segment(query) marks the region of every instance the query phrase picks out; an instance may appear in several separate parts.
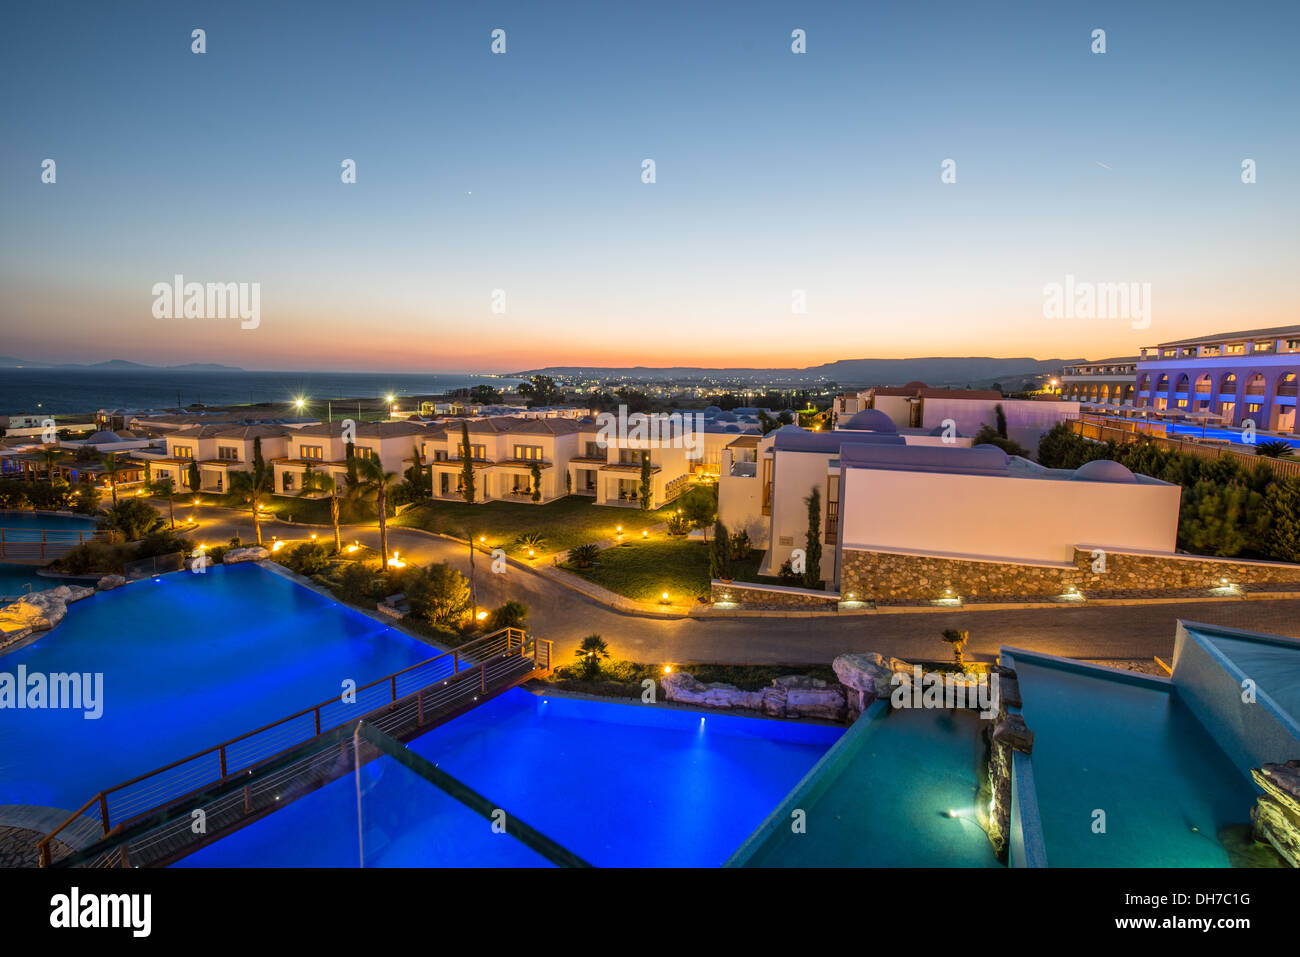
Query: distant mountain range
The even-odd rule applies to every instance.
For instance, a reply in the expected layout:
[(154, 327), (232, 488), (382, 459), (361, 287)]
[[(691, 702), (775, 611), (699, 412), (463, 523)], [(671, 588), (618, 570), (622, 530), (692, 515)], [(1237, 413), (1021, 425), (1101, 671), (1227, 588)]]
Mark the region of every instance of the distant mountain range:
[(675, 367), (613, 367), (553, 366), (511, 374), (519, 378), (538, 374), (556, 376), (602, 378), (625, 377), (648, 381), (710, 378), (727, 380), (756, 379), (778, 382), (802, 382), (833, 381), (841, 385), (900, 385), (913, 381), (922, 381), (932, 386), (973, 384), (1053, 373), (1065, 365), (1085, 361), (1081, 358), (1055, 359), (973, 357), (926, 357), (897, 359), (846, 359), (807, 368)]
[(48, 369), (79, 369), (103, 371), (161, 370), (170, 371), (178, 370), (199, 371), (222, 371), (243, 372), (242, 368), (212, 363), (191, 363), (168, 366), (153, 366), (120, 359), (114, 359), (92, 364), (62, 363), (47, 363), (25, 360), (7, 356), (0, 356), (0, 368), (8, 369), (21, 368)]

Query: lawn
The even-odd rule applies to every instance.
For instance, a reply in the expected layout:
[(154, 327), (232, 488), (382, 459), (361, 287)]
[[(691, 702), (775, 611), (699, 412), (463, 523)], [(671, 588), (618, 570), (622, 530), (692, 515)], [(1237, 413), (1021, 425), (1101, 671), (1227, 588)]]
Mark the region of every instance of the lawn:
[[(389, 523), (395, 525), (419, 528), (464, 539), (484, 537), (486, 548), (502, 547), (514, 555), (524, 551), (516, 542), (522, 535), (535, 534), (542, 536), (543, 542), (537, 550), (538, 556), (545, 558), (558, 553), (565, 553), (573, 546), (617, 538), (617, 526), (622, 525), (625, 538), (639, 538), (641, 531), (667, 520), (667, 508), (647, 512), (637, 509), (594, 505), (590, 499), (582, 496), (569, 496), (550, 503), (489, 502), (472, 505), (456, 502), (433, 501), (417, 505)], [(654, 537), (664, 538), (662, 531)]]
[[(645, 541), (635, 537), (624, 545), (607, 548), (599, 554), (596, 565), (583, 569), (566, 562), (562, 567), (608, 589), (638, 601), (659, 602), (664, 592), (668, 592), (670, 602), (679, 604), (710, 596), (709, 548), (703, 541), (668, 537), (660, 533)], [(763, 552), (754, 552), (748, 560), (732, 562), (732, 577), (737, 580), (754, 581)]]

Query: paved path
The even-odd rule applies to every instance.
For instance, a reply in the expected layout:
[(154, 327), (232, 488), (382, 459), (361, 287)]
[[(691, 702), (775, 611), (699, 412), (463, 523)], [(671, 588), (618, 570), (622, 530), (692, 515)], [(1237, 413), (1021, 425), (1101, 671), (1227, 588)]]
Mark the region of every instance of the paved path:
[[(946, 627), (970, 630), (969, 655), (992, 657), (1003, 643), (1053, 654), (1085, 658), (1172, 658), (1175, 621), (1179, 618), (1300, 636), (1300, 600), (1287, 599), (1111, 606), (1066, 606), (1049, 608), (781, 618), (661, 618), (616, 611), (582, 593), (512, 564), (503, 576), (489, 573), (490, 557), (480, 552), (476, 559), (479, 605), (492, 607), (509, 598), (525, 602), (530, 610), (529, 628), (556, 644), (557, 661), (569, 658), (583, 637), (597, 632), (609, 643), (613, 657), (650, 662), (827, 663), (838, 654), (853, 651), (875, 651), (900, 657), (945, 658), (951, 651), (939, 636)], [(412, 529), (389, 527), (390, 546), (413, 563), (448, 562), (468, 575), (468, 547)], [(252, 539), (251, 519), (231, 510), (204, 507), (198, 510), (204, 527), (194, 537), (214, 545), (228, 540), (237, 530), (246, 542)], [(332, 530), (269, 522), (263, 524), (264, 537), (307, 538), (314, 530), (322, 541), (332, 541)], [(342, 538), (378, 548), (376, 527), (347, 526)]]

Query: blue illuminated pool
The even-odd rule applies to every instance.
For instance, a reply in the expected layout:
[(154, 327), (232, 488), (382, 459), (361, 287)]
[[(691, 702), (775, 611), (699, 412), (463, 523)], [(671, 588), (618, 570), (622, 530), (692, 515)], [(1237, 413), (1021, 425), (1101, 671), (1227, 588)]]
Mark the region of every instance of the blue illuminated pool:
[[(603, 866), (719, 866), (841, 736), (842, 728), (549, 696), (513, 690), (414, 740), (409, 747), (591, 864)], [(386, 757), (363, 768), (363, 835), (358, 839), (356, 781), (351, 774), (184, 859), (179, 866), (357, 866), (364, 845), (366, 866), (485, 866), (545, 864), (541, 858), (506, 835), (493, 835), (489, 824)]]
[(87, 720), (80, 711), (0, 709), (0, 804), (31, 804), (74, 810), (100, 790), (337, 695), (347, 678), (360, 685), (437, 654), (437, 650), (253, 564), (213, 567), (204, 574), (181, 573), (135, 583), (71, 604), (64, 622), (31, 644), (0, 657), (0, 672), (15, 674), (21, 664), (29, 672), (103, 672), (105, 709), (100, 719)]
[[(97, 524), (94, 519), (86, 516), (61, 515), (17, 510), (0, 510), (0, 528), (4, 529), (4, 542), (40, 542), (42, 532), (93, 532)], [(36, 591), (57, 586), (64, 580), (36, 575), (37, 566), (0, 563), (0, 598), (17, 598), (29, 591)], [(66, 541), (69, 535), (61, 534), (57, 536), (60, 541)]]

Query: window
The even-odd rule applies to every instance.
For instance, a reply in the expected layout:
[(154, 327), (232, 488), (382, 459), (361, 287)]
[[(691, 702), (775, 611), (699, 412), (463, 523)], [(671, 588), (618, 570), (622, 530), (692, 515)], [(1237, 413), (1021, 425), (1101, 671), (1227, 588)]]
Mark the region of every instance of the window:
[(513, 457), (517, 460), (537, 461), (539, 462), (543, 460), (543, 448), (540, 446), (535, 446), (515, 445)]
[(604, 459), (606, 456), (605, 450), (599, 441), (588, 441), (586, 444), (585, 458)]
[(361, 459), (369, 459), (371, 460), (379, 458), (376, 450), (367, 447), (357, 446), (354, 449), (354, 456)]
[(189, 446), (176, 445), (173, 448), (174, 457), (181, 458), (193, 458), (193, 447)]
[(283, 480), (282, 487), (285, 492), (290, 492), (294, 490), (295, 484), (294, 474), (291, 472), (285, 472), (283, 475)]
[(1264, 342), (1256, 342), (1253, 346), (1253, 351), (1258, 352), (1265, 352), (1272, 351), (1273, 347), (1273, 341), (1266, 341)]
[(1288, 350), (1294, 351), (1300, 349), (1300, 339), (1293, 339), (1287, 341), (1287, 346)]
[(300, 454), (302, 458), (307, 459), (321, 460), (323, 457), (323, 446), (308, 446), (304, 445), (300, 447)]
[(1239, 343), (1226, 346), (1225, 349), (1226, 354), (1233, 354), (1235, 355), (1244, 354), (1246, 345)]
[[(471, 459), (475, 461), (486, 461), (487, 457), (486, 448), (486, 444), (470, 444)], [(463, 459), (463, 446), (458, 445), (459, 458)]]
[(239, 461), (239, 449), (236, 447), (218, 447), (218, 460), (237, 462)]
[(642, 458), (642, 451), (633, 449), (621, 449), (619, 453), (619, 464), (628, 465), (640, 465)]
[(433, 461), (438, 462), (444, 462), (448, 460), (448, 453), (444, 450), (435, 450)]

